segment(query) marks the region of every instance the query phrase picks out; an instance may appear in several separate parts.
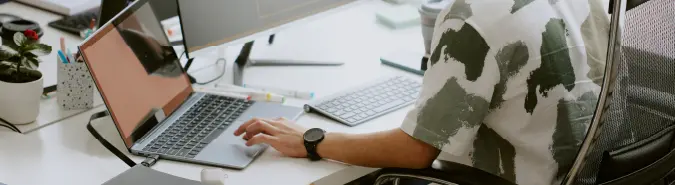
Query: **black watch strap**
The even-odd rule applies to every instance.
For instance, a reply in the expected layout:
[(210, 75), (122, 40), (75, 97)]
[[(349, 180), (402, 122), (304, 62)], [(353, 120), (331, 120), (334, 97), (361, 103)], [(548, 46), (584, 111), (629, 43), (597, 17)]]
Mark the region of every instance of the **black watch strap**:
[(307, 158), (308, 158), (312, 161), (317, 161), (322, 159), (322, 157), (318, 154), (317, 149), (318, 145), (322, 142), (325, 136), (325, 131), (316, 127), (305, 132), (304, 136), (303, 134), (304, 140), (304, 144), (307, 151)]
[(305, 141), (305, 147), (307, 151), (307, 158), (311, 160), (312, 161), (317, 161), (322, 159), (322, 158), (317, 152), (317, 146), (320, 141), (315, 143)]

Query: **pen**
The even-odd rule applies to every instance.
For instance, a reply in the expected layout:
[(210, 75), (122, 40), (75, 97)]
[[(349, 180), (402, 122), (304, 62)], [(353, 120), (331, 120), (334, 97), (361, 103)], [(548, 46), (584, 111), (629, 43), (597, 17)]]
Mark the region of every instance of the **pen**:
[(284, 96), (272, 93), (264, 92), (259, 92), (247, 90), (226, 89), (222, 88), (210, 88), (212, 89), (199, 88), (199, 89), (207, 91), (217, 92), (228, 93), (233, 93), (244, 94), (248, 95), (248, 99), (250, 100), (259, 101), (272, 102), (283, 103), (285, 102), (285, 98)]
[(58, 53), (59, 58), (62, 60), (62, 63), (67, 64), (68, 62), (68, 61), (62, 51), (59, 50)]
[(65, 41), (64, 37), (60, 37), (60, 48), (62, 52), (66, 52)]
[(280, 103), (284, 103), (285, 101), (285, 97), (283, 96), (271, 93), (253, 92), (249, 93), (251, 100), (258, 101), (275, 102)]
[(247, 84), (242, 85), (246, 88), (255, 89), (255, 90), (264, 91), (270, 92), (282, 95), (288, 97), (292, 97), (302, 99), (311, 99), (315, 96), (313, 92), (306, 92), (290, 90), (272, 87), (265, 87)]

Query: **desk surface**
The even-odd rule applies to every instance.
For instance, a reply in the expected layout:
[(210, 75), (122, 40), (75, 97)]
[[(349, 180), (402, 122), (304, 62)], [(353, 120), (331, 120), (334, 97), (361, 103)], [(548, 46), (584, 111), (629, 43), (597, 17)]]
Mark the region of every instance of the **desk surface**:
[[(344, 61), (345, 65), (337, 67), (256, 67), (245, 69), (245, 83), (261, 85), (275, 86), (306, 91), (313, 91), (320, 98), (381, 77), (396, 75), (402, 75), (418, 80), (422, 77), (382, 65), (379, 60), (380, 56), (402, 49), (422, 53), (424, 50), (420, 27), (392, 30), (385, 26), (376, 23), (375, 12), (390, 5), (380, 1), (368, 0), (363, 4), (302, 25), (298, 25), (279, 32), (274, 45), (256, 44), (252, 58), (268, 58), (314, 60), (331, 60)], [(91, 113), (105, 109), (99, 107), (66, 119), (24, 135), (19, 135), (0, 132), (0, 182), (12, 184), (100, 184), (127, 169), (126, 165), (105, 149), (86, 131), (85, 126)], [(330, 161), (310, 162), (305, 159), (294, 159), (285, 157), (271, 147), (243, 171), (226, 169), (228, 176), (228, 184), (306, 184), (347, 167), (347, 165)], [(398, 127), (410, 106), (355, 127), (349, 127), (314, 114), (306, 114), (299, 119), (298, 123), (307, 127), (321, 127), (328, 131), (358, 133), (378, 131)], [(201, 81), (217, 76), (224, 66), (228, 66), (226, 70), (230, 74), (232, 62), (241, 46), (227, 47), (227, 63), (213, 64), (215, 52), (205, 52), (199, 55), (195, 64), (201, 64), (190, 71)], [(208, 166), (161, 160), (152, 168), (186, 178), (198, 180), (201, 169)], [(123, 148), (123, 144), (109, 117), (96, 121), (96, 128), (119, 148)], [(293, 106), (302, 106), (307, 100), (291, 100), (286, 103)], [(22, 6), (9, 3), (9, 8), (4, 5), (0, 6), (0, 11)], [(227, 75), (218, 83), (231, 83), (232, 77)], [(132, 156), (135, 161), (140, 162), (143, 158)], [(24, 7), (23, 11), (36, 11), (28, 9)], [(52, 107), (50, 112), (57, 111)], [(259, 43), (264, 43), (264, 37)], [(50, 39), (45, 37), (48, 43)]]

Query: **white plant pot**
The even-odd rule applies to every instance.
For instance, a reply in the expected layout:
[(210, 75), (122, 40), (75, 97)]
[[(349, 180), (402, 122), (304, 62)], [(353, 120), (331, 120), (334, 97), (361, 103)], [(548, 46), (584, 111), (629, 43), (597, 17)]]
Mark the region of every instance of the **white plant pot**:
[(43, 91), (43, 78), (31, 82), (23, 83), (11, 83), (0, 81), (0, 117), (14, 124), (20, 125), (34, 122), (39, 114), (40, 102), (40, 98)]

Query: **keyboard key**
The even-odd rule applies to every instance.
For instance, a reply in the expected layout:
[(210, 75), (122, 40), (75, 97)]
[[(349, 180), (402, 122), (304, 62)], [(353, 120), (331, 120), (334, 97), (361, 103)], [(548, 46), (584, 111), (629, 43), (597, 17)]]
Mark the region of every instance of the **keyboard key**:
[(351, 108), (345, 108), (344, 111), (349, 112), (355, 111)]
[(365, 113), (369, 116), (376, 114), (376, 112), (371, 110), (370, 110)]
[(350, 112), (345, 114), (344, 114), (340, 116), (339, 117), (343, 119), (346, 119), (351, 117), (355, 115), (355, 114)]
[(389, 103), (383, 104), (384, 105), (378, 107), (374, 109), (373, 110), (373, 111), (378, 112), (382, 112), (384, 111), (392, 108), (402, 104), (405, 103), (403, 100), (396, 100), (394, 101)]
[(346, 112), (342, 110), (339, 110), (333, 113), (333, 114), (337, 116), (340, 116), (346, 113)]
[(329, 109), (330, 107), (330, 106), (324, 103), (324, 104), (319, 105), (318, 108), (323, 109)]
[(369, 117), (368, 116), (368, 114), (364, 113), (362, 113), (357, 116), (361, 117), (361, 119)]
[(196, 155), (200, 152), (198, 151), (191, 151), (187, 154), (192, 155)]
[(199, 144), (195, 146), (195, 149), (201, 149), (206, 147), (206, 144)]
[(327, 112), (332, 113), (336, 112), (338, 109), (332, 108), (330, 108), (326, 110)]
[(167, 154), (170, 155), (174, 155), (180, 150), (176, 149), (172, 149), (168, 151)]
[(183, 150), (179, 150), (176, 155), (179, 156), (184, 156), (188, 154), (190, 150), (188, 149), (181, 149)]
[(357, 120), (353, 118), (348, 118), (350, 119), (345, 120), (351, 123), (353, 123), (357, 121)]
[(166, 148), (162, 148), (158, 150), (157, 153), (164, 154), (165, 154), (170, 150)]

